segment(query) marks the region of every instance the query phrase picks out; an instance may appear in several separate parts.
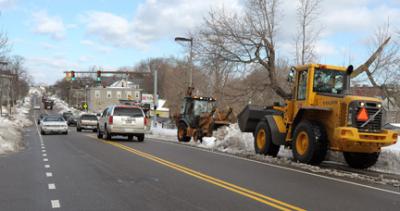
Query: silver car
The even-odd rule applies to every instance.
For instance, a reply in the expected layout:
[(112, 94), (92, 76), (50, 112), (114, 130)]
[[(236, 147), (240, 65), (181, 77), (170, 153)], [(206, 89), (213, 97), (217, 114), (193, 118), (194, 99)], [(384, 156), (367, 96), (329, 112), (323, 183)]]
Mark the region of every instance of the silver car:
[(140, 142), (144, 141), (145, 134), (148, 134), (150, 130), (149, 122), (142, 108), (135, 106), (117, 105), (113, 105), (115, 106), (110, 106), (103, 111), (99, 121), (97, 132), (97, 138), (104, 138), (111, 141), (112, 136), (127, 136), (130, 141), (132, 140), (134, 136), (138, 138), (136, 139)]
[(40, 130), (42, 135), (53, 133), (57, 133), (68, 134), (68, 127), (67, 123), (63, 117), (61, 116), (45, 116), (40, 122)]
[(77, 120), (76, 125), (77, 123), (76, 130), (79, 132), (83, 131), (82, 130), (82, 129), (87, 130), (91, 130), (94, 132), (98, 131), (97, 130), (97, 126), (98, 122), (97, 116), (94, 114), (81, 114)]

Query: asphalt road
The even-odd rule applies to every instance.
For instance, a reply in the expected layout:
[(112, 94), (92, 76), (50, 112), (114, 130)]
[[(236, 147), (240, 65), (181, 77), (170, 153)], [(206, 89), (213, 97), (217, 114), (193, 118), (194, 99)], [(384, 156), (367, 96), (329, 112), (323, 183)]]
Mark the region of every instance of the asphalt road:
[(400, 193), (375, 186), (353, 184), (327, 177), (323, 177), (285, 168), (281, 168), (201, 150), (195, 148), (147, 138), (143, 143), (129, 142), (122, 138), (111, 141), (98, 140), (94, 133), (88, 131), (79, 133), (72, 126), (68, 135), (50, 135), (40, 136), (35, 125), (25, 130), (24, 140), (27, 149), (17, 153), (0, 157), (0, 210), (51, 210), (55, 209), (70, 210), (272, 210), (400, 210)]

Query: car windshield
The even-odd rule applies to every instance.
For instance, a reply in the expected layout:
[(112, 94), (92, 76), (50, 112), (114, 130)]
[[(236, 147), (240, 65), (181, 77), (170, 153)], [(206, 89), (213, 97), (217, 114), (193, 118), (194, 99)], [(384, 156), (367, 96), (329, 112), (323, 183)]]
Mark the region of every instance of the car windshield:
[(345, 75), (346, 73), (342, 71), (323, 69), (317, 69), (315, 70), (314, 79), (314, 84), (313, 91), (318, 93), (335, 94), (344, 94), (345, 88)]
[(42, 120), (45, 122), (62, 122), (65, 120), (61, 117), (56, 116), (54, 117), (46, 117)]
[(82, 115), (81, 118), (83, 120), (97, 120), (97, 117), (94, 115)]
[(128, 107), (116, 107), (114, 110), (114, 116), (121, 116), (138, 117), (143, 117), (143, 113), (141, 109), (140, 108)]
[(197, 100), (194, 103), (194, 113), (195, 115), (199, 115), (203, 113), (210, 113), (212, 110), (214, 106), (214, 101)]

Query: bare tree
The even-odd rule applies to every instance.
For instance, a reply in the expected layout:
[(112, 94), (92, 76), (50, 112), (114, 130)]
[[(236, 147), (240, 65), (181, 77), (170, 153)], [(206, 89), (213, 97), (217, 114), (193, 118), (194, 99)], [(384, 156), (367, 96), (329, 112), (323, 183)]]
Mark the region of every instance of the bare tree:
[[(204, 45), (207, 46), (208, 51), (206, 52), (224, 61), (242, 65), (256, 64), (260, 65), (268, 78), (268, 82), (263, 84), (265, 88), (270, 87), (275, 93), (281, 97), (287, 97), (289, 93), (281, 86), (277, 77), (275, 42), (278, 24), (277, 16), (279, 15), (279, 0), (249, 0), (246, 5), (243, 15), (235, 14), (231, 15), (223, 10), (218, 11), (212, 10), (207, 18), (205, 18), (205, 23), (203, 28), (200, 32), (200, 36), (204, 38)], [(249, 70), (249, 68), (241, 68), (245, 70)]]
[(364, 72), (372, 86), (377, 88), (381, 90), (385, 96), (387, 101), (387, 110), (391, 106), (400, 107), (399, 95), (400, 93), (398, 82), (400, 75), (398, 69), (400, 66), (400, 47), (396, 41), (390, 43), (391, 38), (390, 23), (380, 27), (376, 30), (374, 35), (370, 39), (369, 44), (371, 49), (378, 49), (373, 52), (371, 57), (363, 64), (355, 70), (355, 72), (352, 76), (354, 77), (359, 75)]
[(315, 24), (319, 14), (321, 0), (299, 0), (299, 4), (297, 9), (298, 31), (297, 35), (295, 39), (296, 51), (296, 60), (297, 64), (305, 64), (310, 62), (315, 61), (316, 57), (315, 52), (315, 42), (320, 37), (321, 27), (317, 27)]

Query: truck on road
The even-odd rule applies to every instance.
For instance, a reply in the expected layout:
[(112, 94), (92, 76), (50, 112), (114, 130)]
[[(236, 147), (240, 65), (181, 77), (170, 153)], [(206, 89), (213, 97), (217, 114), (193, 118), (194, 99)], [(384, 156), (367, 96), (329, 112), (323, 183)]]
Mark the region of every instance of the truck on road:
[(369, 97), (355, 96), (350, 95), (348, 91), (350, 86), (350, 77), (353, 70), (352, 65), (347, 68), (329, 65), (312, 64), (293, 67), (289, 78), (293, 83), (292, 97), (286, 100), (284, 105), (277, 104), (264, 107), (248, 105), (238, 116), (239, 126), (242, 132), (251, 132), (254, 136), (254, 145), (256, 153), (273, 156), (277, 155), (282, 144), (292, 149), (294, 159), (299, 162), (316, 165), (320, 164), (325, 158), (328, 150), (338, 151), (343, 153), (345, 159), (350, 167), (363, 169), (374, 165), (378, 159), (381, 147), (388, 146), (396, 143), (398, 135), (395, 131), (384, 129), (382, 125), (383, 108), (381, 99)]

